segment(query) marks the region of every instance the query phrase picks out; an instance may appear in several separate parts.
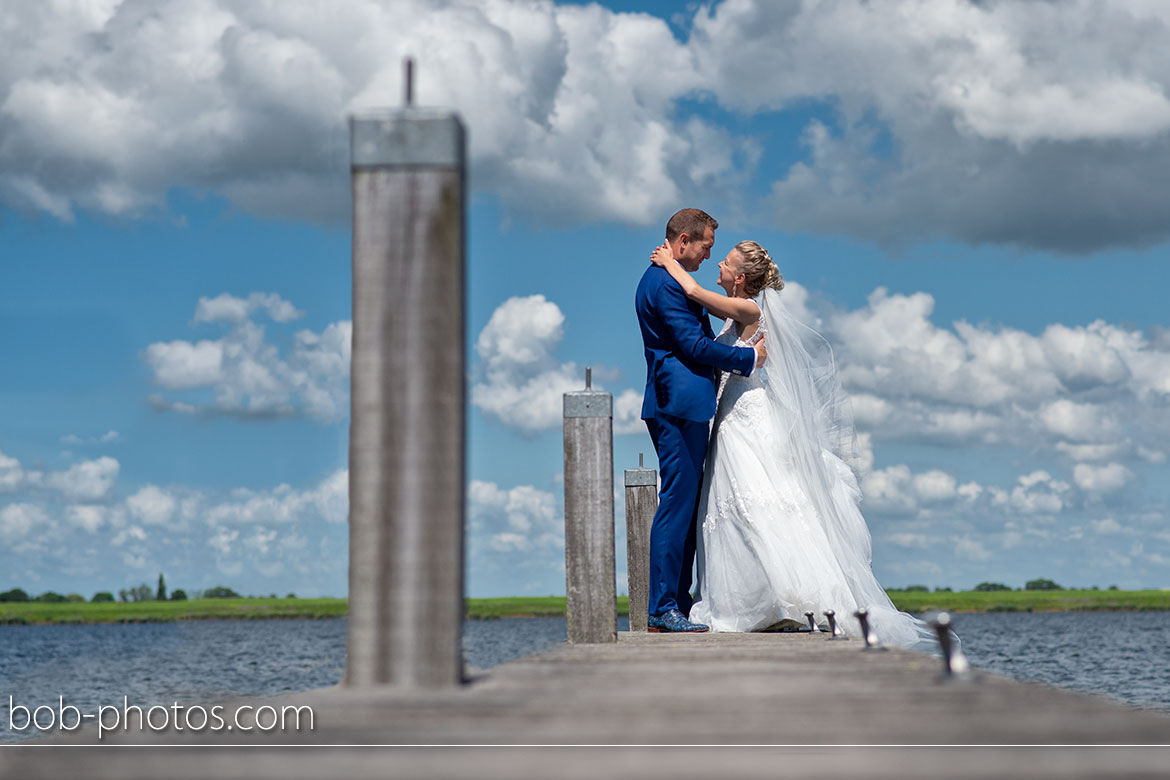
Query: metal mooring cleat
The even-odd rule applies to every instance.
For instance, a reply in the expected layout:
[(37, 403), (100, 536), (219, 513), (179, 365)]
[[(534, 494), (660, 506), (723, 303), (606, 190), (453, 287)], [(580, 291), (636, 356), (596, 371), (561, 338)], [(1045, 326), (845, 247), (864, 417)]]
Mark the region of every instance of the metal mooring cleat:
[(826, 610), (824, 614), (828, 621), (829, 626), (830, 640), (844, 639), (847, 640), (848, 638), (837, 623), (835, 617), (835, 611), (831, 610)]
[(870, 625), (868, 611), (863, 608), (854, 612), (854, 616), (859, 622), (866, 650), (884, 650), (886, 648), (880, 644)]
[(942, 677), (947, 678), (976, 679), (974, 673), (961, 649), (958, 645), (956, 636), (951, 628), (952, 622), (951, 616), (944, 611), (936, 614), (929, 620), (929, 624), (935, 629), (938, 639), (944, 665)]

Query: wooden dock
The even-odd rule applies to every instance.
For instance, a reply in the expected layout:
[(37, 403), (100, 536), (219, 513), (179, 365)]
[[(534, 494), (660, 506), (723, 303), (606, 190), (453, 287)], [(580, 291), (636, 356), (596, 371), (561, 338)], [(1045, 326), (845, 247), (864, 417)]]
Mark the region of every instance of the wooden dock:
[[(354, 345), (352, 366), (350, 480), (350, 574), (346, 686), (264, 699), (223, 703), (229, 712), (240, 706), (311, 707), (313, 730), (138, 730), (99, 735), (95, 724), (29, 746), (0, 748), (0, 777), (132, 780), (227, 778), (568, 778), (883, 777), (1162, 777), (1170, 761), (1170, 718), (1099, 699), (985, 675), (979, 681), (940, 679), (940, 660), (905, 650), (864, 650), (861, 642), (804, 634), (619, 635), (615, 643), (612, 400), (606, 393), (565, 394), (567, 631), (578, 643), (479, 672), (458, 686), (463, 599), (465, 405), (463, 307), (466, 141), (462, 123), (454, 113), (414, 108), (409, 62), (403, 110), (354, 117), (350, 125), (354, 200)], [(653, 469), (626, 471), (632, 626), (645, 621), (646, 547), (656, 500)], [(436, 349), (433, 332), (457, 333), (456, 342)], [(448, 303), (433, 305), (436, 277)], [(184, 708), (209, 707), (216, 702), (179, 702)]]
[[(1106, 747), (969, 747), (973, 745), (1164, 745), (1170, 742), (1170, 718), (1097, 698), (985, 674), (977, 681), (942, 680), (940, 660), (906, 650), (865, 651), (861, 642), (798, 634), (623, 635), (616, 644), (568, 645), (478, 673), (462, 688), (436, 692), (411, 692), (385, 687), (324, 689), (248, 703), (311, 705), (315, 715), (314, 731), (257, 733), (125, 732), (105, 736), (100, 748), (32, 748), (0, 751), (0, 777), (201, 778), (441, 777), (522, 778), (621, 776), (689, 778), (859, 775), (865, 777), (1139, 777), (1165, 773), (1170, 748)], [(94, 728), (49, 740), (54, 745), (96, 744)], [(963, 747), (879, 747), (875, 745), (969, 746)], [(718, 747), (634, 747), (663, 744)], [(148, 745), (120, 750), (115, 745)]]

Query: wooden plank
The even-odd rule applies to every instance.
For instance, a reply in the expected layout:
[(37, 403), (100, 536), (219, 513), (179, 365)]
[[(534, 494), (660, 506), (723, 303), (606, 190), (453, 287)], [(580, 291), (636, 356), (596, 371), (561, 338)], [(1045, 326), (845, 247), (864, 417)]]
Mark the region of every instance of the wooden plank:
[[(317, 720), (314, 732), (119, 734), (103, 742), (189, 745), (367, 744), (496, 745), (822, 745), (805, 751), (623, 749), (558, 751), (536, 748), (470, 749), (312, 752), (181, 750), (15, 752), (0, 754), (0, 776), (24, 777), (68, 775), (83, 763), (87, 777), (308, 777), (343, 767), (346, 776), (583, 777), (573, 762), (603, 762), (608, 771), (650, 777), (774, 777), (787, 762), (802, 775), (821, 777), (847, 771), (865, 776), (1045, 777), (1139, 776), (1164, 767), (1164, 751), (1054, 751), (1037, 749), (947, 751), (915, 749), (851, 750), (842, 746), (886, 744), (1115, 745), (1170, 743), (1170, 719), (1161, 714), (1130, 709), (1107, 700), (984, 674), (980, 682), (939, 681), (940, 660), (907, 650), (863, 651), (858, 641), (829, 641), (821, 636), (741, 634), (667, 635), (623, 633), (616, 644), (571, 645), (487, 670), (461, 689), (422, 692), (384, 686), (327, 689), (268, 699), (271, 704), (312, 705)], [(93, 730), (57, 741), (94, 743)]]
[(323, 778), (427, 778), (437, 780), (474, 777), (478, 780), (597, 780), (601, 778), (669, 778), (673, 780), (721, 780), (725, 778), (773, 778), (789, 776), (804, 778), (995, 778), (1063, 778), (1164, 778), (1167, 754), (1161, 749), (1109, 748), (853, 748), (747, 747), (743, 748), (583, 747), (532, 748), (502, 747), (312, 747), (297, 749), (268, 747), (246, 749), (185, 747), (153, 749), (110, 750), (98, 747), (49, 751), (0, 752), (0, 768), (5, 777), (38, 778), (84, 777), (90, 780), (121, 780), (128, 778), (183, 780), (247, 780), (270, 777), (291, 780), (319, 780)]

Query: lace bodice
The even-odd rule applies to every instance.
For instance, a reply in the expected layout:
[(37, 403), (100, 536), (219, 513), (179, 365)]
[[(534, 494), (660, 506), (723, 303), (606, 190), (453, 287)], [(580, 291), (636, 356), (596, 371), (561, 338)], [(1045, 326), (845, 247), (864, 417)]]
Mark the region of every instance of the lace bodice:
[[(747, 422), (764, 420), (766, 396), (758, 369), (746, 377), (725, 372), (721, 373), (717, 395), (718, 404), (715, 421), (716, 426), (725, 418), (732, 415)], [(754, 333), (746, 340), (737, 337), (734, 321), (729, 318), (715, 340), (721, 343), (738, 347), (753, 347), (766, 333), (766, 326), (762, 314), (759, 325)]]
[(759, 325), (755, 332), (746, 340), (741, 339), (737, 335), (735, 327), (735, 322), (730, 317), (725, 321), (724, 326), (716, 338), (717, 342), (739, 347), (753, 347), (766, 332), (766, 323), (761, 311)]

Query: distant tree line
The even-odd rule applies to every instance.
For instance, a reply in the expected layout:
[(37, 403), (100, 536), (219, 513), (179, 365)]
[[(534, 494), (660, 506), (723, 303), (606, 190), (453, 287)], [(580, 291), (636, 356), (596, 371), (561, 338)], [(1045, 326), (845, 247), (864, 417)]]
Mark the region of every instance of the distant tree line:
[[(188, 594), (181, 588), (168, 592), (164, 576), (160, 573), (156, 588), (144, 583), (133, 587), (120, 589), (116, 597), (111, 591), (97, 591), (89, 601), (95, 603), (162, 601), (188, 601)], [(65, 595), (52, 591), (47, 591), (36, 596), (32, 596), (22, 588), (17, 587), (0, 593), (0, 602), (82, 603), (87, 601), (83, 595), (75, 593)], [(193, 591), (191, 598), (198, 599), (218, 599), (243, 598), (240, 594), (226, 586), (218, 585), (207, 589)], [(296, 595), (289, 592), (285, 598), (294, 599)], [(277, 598), (276, 594), (270, 594), (267, 598)]]
[[(1013, 590), (1037, 591), (1042, 590), (1063, 590), (1067, 589), (1050, 579), (1042, 578), (1027, 581), (1022, 589), (1017, 588)], [(995, 582), (980, 582), (972, 590), (979, 592), (1012, 591), (1012, 587), (1003, 583)], [(925, 585), (916, 584), (898, 588), (890, 588), (889, 590), (904, 592), (930, 592), (930, 588)], [(954, 592), (950, 586), (934, 587), (933, 592)], [(1107, 590), (1119, 590), (1116, 584), (1108, 586)], [(1095, 585), (1086, 589), (1091, 590), (1101, 590)]]
[(79, 594), (73, 593), (65, 595), (52, 591), (48, 591), (34, 597), (29, 595), (26, 591), (18, 587), (4, 592), (0, 592), (0, 602), (31, 602), (54, 603), (77, 603), (86, 601), (85, 597)]

